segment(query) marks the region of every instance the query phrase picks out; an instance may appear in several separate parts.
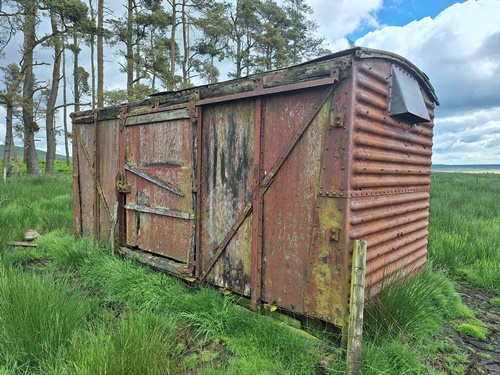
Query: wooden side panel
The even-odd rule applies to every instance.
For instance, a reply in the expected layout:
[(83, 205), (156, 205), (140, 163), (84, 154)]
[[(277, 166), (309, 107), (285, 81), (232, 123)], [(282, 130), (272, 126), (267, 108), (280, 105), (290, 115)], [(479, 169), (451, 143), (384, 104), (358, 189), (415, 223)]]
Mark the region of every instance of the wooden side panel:
[[(202, 209), (201, 216), (201, 270), (205, 269), (214, 252), (223, 241), (243, 211), (246, 205), (252, 201), (254, 154), (254, 130), (255, 100), (240, 100), (232, 102), (204, 106), (203, 111), (202, 163), (201, 200)], [(207, 278), (217, 285), (230, 288), (241, 294), (248, 294), (249, 290), (251, 260), (251, 225), (248, 217), (225, 250)]]
[(126, 161), (125, 166), (127, 183), (132, 187), (126, 199), (126, 221), (127, 245), (162, 255), (186, 263), (194, 245), (194, 214), (192, 184), (193, 172), (192, 152), (193, 138), (193, 130), (189, 119), (155, 122), (150, 113), (140, 125), (126, 126)]
[(114, 211), (114, 208), (117, 201), (117, 197), (115, 183), (115, 178), (118, 172), (119, 160), (118, 161), (119, 153), (117, 152), (119, 145), (119, 123), (118, 119), (114, 119), (100, 122), (98, 149), (99, 157), (99, 170), (100, 182), (103, 194), (99, 201), (100, 207), (99, 211), (100, 215), (100, 232), (99, 237), (103, 240), (108, 240), (110, 235), (111, 222), (116, 219)]
[(74, 127), (75, 139), (73, 140), (76, 144), (78, 155), (78, 171), (80, 186), (81, 226), (81, 235), (98, 235), (98, 233), (94, 233), (94, 218), (96, 199), (95, 173), (93, 170), (95, 163), (95, 154), (94, 150), (95, 140), (94, 124), (79, 124)]

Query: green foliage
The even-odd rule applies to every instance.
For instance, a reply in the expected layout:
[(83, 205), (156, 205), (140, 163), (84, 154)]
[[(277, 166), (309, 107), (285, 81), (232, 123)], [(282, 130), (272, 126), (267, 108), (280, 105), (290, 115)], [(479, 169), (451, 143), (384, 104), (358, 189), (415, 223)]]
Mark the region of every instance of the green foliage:
[(415, 275), (404, 275), (388, 282), (378, 295), (376, 302), (370, 300), (365, 309), (365, 322), (366, 332), (376, 339), (397, 337), (401, 335), (413, 338), (426, 337), (439, 331), (441, 323), (446, 320), (455, 319), (465, 315), (470, 316), (470, 311), (462, 305), (461, 301), (452, 284), (441, 271), (434, 270), (429, 265), (425, 270)]
[(22, 273), (2, 267), (0, 271), (0, 340), (0, 359), (6, 363), (7, 355), (15, 359), (19, 365), (25, 365), (31, 368), (36, 368), (57, 355), (60, 349), (68, 345), (75, 331), (85, 325), (86, 316), (89, 310), (85, 303), (85, 298), (80, 292), (74, 291), (66, 279), (59, 279), (54, 284), (54, 279), (50, 276)]
[(376, 343), (372, 342), (365, 343), (363, 349), (362, 365), (360, 375), (376, 375), (385, 374), (389, 375), (396, 374), (422, 374), (427, 373), (425, 365), (423, 363), (417, 350), (399, 341), (391, 340), (385, 340)]
[(27, 178), (21, 180), (13, 179), (6, 184), (0, 184), (0, 229), (0, 251), (4, 248), (7, 241), (23, 241), (25, 229), (34, 229), (43, 234), (56, 229), (72, 233), (72, 213), (71, 176), (59, 175), (57, 176), (31, 179)]
[[(311, 329), (321, 340), (314, 340), (264, 315), (244, 309), (236, 304), (237, 298), (225, 298), (210, 287), (193, 290), (177, 279), (115, 256), (108, 247), (88, 237), (72, 237), (71, 198), (71, 176), (60, 175), (52, 178), (14, 180), (0, 186), (0, 256), (2, 265), (0, 279), (0, 373), (103, 374), (163, 373), (190, 374), (318, 374), (318, 361), (327, 356), (331, 359), (322, 371), (331, 374), (345, 371), (345, 356), (331, 335)], [(446, 274), (431, 264), (423, 272), (388, 282), (379, 295), (377, 304), (368, 303), (365, 311), (362, 374), (417, 374), (430, 372), (425, 357), (429, 355), (430, 361), (439, 360), (448, 373), (464, 373), (467, 358), (464, 353), (439, 341), (440, 324), (444, 321), (461, 319), (453, 323), (462, 334), (471, 335), (483, 332), (472, 312), (462, 304)], [(43, 235), (37, 240), (38, 248), (5, 250), (6, 240), (21, 240), (25, 228), (37, 229)], [(31, 327), (41, 320), (42, 334)], [(5, 339), (15, 331), (20, 333), (14, 340)], [(40, 305), (43, 309), (27, 308)]]
[(500, 206), (497, 201), (500, 194), (500, 174), (433, 173), (431, 187), (431, 198), (429, 232), (429, 256), (435, 263), (447, 268), (454, 276), (463, 278), (488, 291), (496, 293), (500, 293), (500, 239), (498, 235), (500, 228)]
[(148, 85), (136, 83), (131, 90), (131, 96), (129, 97), (126, 89), (118, 89), (108, 90), (104, 92), (104, 97), (105, 105), (110, 106), (115, 106), (132, 101), (140, 101), (145, 99), (152, 94), (152, 88)]
[(492, 298), (490, 302), (493, 306), (495, 306), (499, 307), (500, 305), (500, 298)]
[(73, 360), (70, 364), (58, 366), (66, 372), (91, 375), (104, 373), (111, 374), (152, 374), (175, 373), (177, 359), (180, 355), (179, 348), (176, 341), (178, 333), (175, 321), (169, 321), (163, 317), (150, 313), (144, 312), (140, 314), (132, 313), (110, 322), (106, 322), (73, 338), (70, 350)]
[(487, 329), (483, 327), (470, 323), (462, 323), (455, 326), (456, 331), (460, 334), (464, 336), (468, 336), (478, 340), (485, 341), (486, 341), (486, 336), (488, 333)]

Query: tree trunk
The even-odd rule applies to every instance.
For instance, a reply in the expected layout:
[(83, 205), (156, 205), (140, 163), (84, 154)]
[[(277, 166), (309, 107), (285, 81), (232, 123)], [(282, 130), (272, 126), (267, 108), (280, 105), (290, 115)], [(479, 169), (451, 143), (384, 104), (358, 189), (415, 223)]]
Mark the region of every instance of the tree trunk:
[(175, 59), (176, 61), (176, 51), (175, 44), (177, 15), (176, 14), (176, 0), (172, 0), (172, 23), (171, 28), (172, 26), (171, 35), (171, 52), (170, 50), (171, 75), (168, 90), (173, 91), (174, 89), (174, 81), (176, 64)]
[(35, 145), (35, 132), (39, 130), (38, 126), (34, 120), (33, 111), (34, 78), (33, 73), (34, 48), (37, 44), (35, 35), (36, 23), (37, 1), (30, 0), (26, 2), (25, 11), (25, 18), (23, 27), (24, 37), (24, 61), (26, 68), (24, 76), (23, 95), (24, 100), (23, 111), (24, 137), (24, 162), (26, 166), (26, 172), (30, 175), (39, 175), (40, 171), (38, 165), (38, 158)]
[(97, 82), (97, 106), (101, 109), (104, 105), (104, 69), (103, 46), (103, 33), (104, 25), (103, 21), (104, 17), (104, 0), (98, 0), (98, 23), (97, 46)]
[(13, 161), (13, 166), (19, 178), (22, 176), (19, 164), (19, 162), (17, 150), (15, 146), (14, 138), (12, 133), (13, 131), (11, 127), (11, 136), (10, 136), (12, 140), (11, 149), (11, 153)]
[(183, 46), (184, 54), (182, 62), (183, 82), (185, 86), (189, 81), (187, 65), (189, 56), (189, 51), (188, 30), (186, 11), (186, 0), (182, 0), (182, 20), (183, 42)]
[(133, 91), (134, 71), (134, 62), (133, 39), (133, 18), (134, 0), (128, 0), (127, 11), (127, 23), (126, 46), (126, 60), (127, 82), (127, 97), (128, 101), (132, 100)]
[(66, 65), (66, 56), (65, 49), (63, 46), (62, 55), (62, 64), (63, 86), (63, 117), (64, 135), (65, 149), (66, 163), (68, 167), (70, 165), (69, 152), (68, 129), (68, 123), (67, 118), (68, 120), (67, 107), (67, 88)]
[(74, 89), (73, 87), (74, 93), (74, 111), (76, 112), (80, 111), (80, 96), (79, 73), (79, 69), (78, 71), (79, 63), (79, 57), (78, 36), (76, 30), (73, 34), (73, 42), (74, 46), (73, 51), (74, 56), (73, 65), (73, 83)]
[[(92, 32), (90, 35), (90, 48), (91, 70), (91, 79), (92, 83), (91, 94), (92, 109), (95, 109), (96, 105), (96, 84), (95, 79), (96, 81), (95, 66), (95, 34)], [(95, 25), (95, 17), (93, 5), (93, 0), (89, 0), (89, 8), (91, 17), (92, 25)]]
[(11, 144), (13, 143), (13, 139), (12, 134), (13, 136), (12, 126), (13, 108), (11, 99), (7, 97), (6, 110), (6, 130), (5, 143), (3, 159), (3, 182), (7, 182), (7, 177), (9, 167), (10, 157)]
[[(56, 140), (55, 117), (55, 106), (57, 98), (59, 85), (61, 59), (62, 49), (60, 36), (56, 35), (54, 38), (54, 60), (51, 86), (46, 108), (46, 133), (47, 147), (45, 171), (48, 174), (52, 175), (54, 172), (54, 165), (56, 150)], [(51, 25), (53, 34), (57, 34), (58, 28), (56, 15), (52, 10), (50, 13)]]

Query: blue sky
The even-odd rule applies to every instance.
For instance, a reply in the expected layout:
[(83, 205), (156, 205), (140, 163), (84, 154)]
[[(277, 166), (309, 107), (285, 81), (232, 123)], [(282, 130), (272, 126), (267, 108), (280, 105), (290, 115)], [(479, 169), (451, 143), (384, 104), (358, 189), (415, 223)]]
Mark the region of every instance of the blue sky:
[[(434, 18), (445, 9), (456, 3), (462, 3), (465, 1), (441, 0), (389, 0), (383, 2), (383, 6), (376, 13), (376, 17), (379, 21), (381, 25), (403, 26), (415, 20), (421, 19), (425, 17), (430, 17)], [(362, 37), (369, 31), (375, 30), (375, 27), (362, 27), (347, 36), (352, 40), (356, 40)]]
[[(436, 110), (433, 163), (442, 164), (500, 164), (500, 0), (472, 0), (462, 1), (440, 0), (305, 0), (315, 10), (311, 18), (319, 25), (318, 34), (326, 39), (326, 43), (332, 51), (338, 51), (349, 47), (348, 39), (360, 46), (385, 50), (402, 55), (416, 65), (429, 76), (441, 104)], [(125, 85), (116, 63), (117, 57), (109, 49), (105, 69), (105, 89), (112, 89)], [(10, 54), (0, 61), (0, 65), (19, 60), (17, 55), (18, 45), (13, 45)], [(117, 15), (122, 14), (124, 1), (107, 0), (108, 7), (113, 8)], [(5, 112), (0, 107), (0, 143), (5, 138)], [(50, 76), (49, 71), (36, 73), (39, 79)], [(40, 132), (39, 148), (44, 149), (44, 135)], [(82, 54), (82, 63), (88, 60), (84, 55), (89, 52), (84, 50)], [(40, 58), (48, 51), (42, 49), (38, 53)], [(64, 150), (61, 141), (58, 150)]]
[(320, 34), (326, 37), (333, 51), (348, 47), (347, 38), (360, 46), (385, 50), (399, 54), (410, 60), (428, 75), (441, 103), (436, 109), (433, 163), (444, 164), (500, 164), (500, 0), (473, 0), (463, 1), (431, 0), (308, 0), (315, 11), (314, 18), (320, 26)]

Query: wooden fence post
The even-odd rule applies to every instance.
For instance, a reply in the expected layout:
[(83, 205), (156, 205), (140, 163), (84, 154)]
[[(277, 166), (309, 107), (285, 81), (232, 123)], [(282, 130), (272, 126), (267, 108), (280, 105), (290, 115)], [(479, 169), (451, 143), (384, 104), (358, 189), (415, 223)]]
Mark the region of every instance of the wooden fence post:
[(361, 354), (362, 338), (363, 320), (364, 298), (365, 287), (366, 259), (367, 245), (366, 241), (360, 240), (355, 240), (353, 247), (352, 270), (350, 304), (350, 310), (348, 326), (347, 349), (347, 366), (349, 375), (358, 375), (361, 365)]

